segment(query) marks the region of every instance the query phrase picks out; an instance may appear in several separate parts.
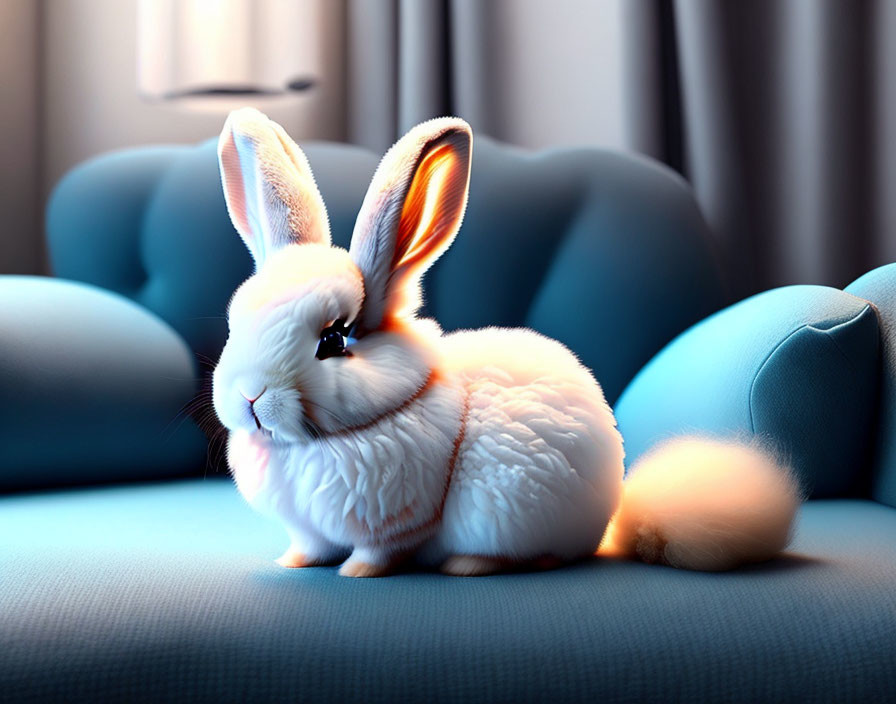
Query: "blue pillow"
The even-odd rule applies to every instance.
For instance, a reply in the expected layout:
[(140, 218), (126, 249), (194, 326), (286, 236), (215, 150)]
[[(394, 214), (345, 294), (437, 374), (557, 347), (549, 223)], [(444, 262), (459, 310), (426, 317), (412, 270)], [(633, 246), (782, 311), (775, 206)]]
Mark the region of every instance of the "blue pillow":
[(3, 430), (3, 446), (0, 455), (0, 490), (103, 481), (167, 477), (198, 471), (205, 465), (206, 439), (192, 421), (178, 413), (193, 397), (197, 386), (193, 356), (185, 343), (166, 323), (128, 299), (85, 284), (43, 277), (1, 276), (0, 281), (0, 426)]
[(880, 414), (876, 454), (874, 465), (872, 494), (875, 499), (896, 508), (896, 264), (890, 264), (878, 268), (866, 274), (849, 286), (845, 290), (874, 304), (879, 318), (882, 354)]
[(629, 465), (656, 442), (679, 433), (699, 432), (715, 435), (763, 436), (793, 464), (806, 490), (814, 497), (847, 495), (864, 491), (862, 471), (869, 465), (878, 386), (878, 327), (876, 314), (868, 302), (836, 289), (817, 286), (791, 286), (761, 293), (723, 310), (684, 332), (650, 361), (625, 390), (615, 409), (625, 443)]

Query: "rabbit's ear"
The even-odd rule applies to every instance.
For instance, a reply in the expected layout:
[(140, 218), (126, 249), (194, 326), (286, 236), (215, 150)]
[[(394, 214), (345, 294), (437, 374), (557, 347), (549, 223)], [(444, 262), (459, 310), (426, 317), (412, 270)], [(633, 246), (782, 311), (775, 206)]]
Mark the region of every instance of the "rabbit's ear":
[(361, 321), (364, 329), (375, 329), (391, 318), (413, 314), (420, 305), (419, 281), (422, 274), (450, 245), (460, 226), (466, 205), (469, 179), (472, 136), (469, 124), (458, 118), (438, 118), (421, 124), (411, 130), (386, 153), (375, 174), (358, 216), (349, 252), (364, 276), (365, 298)]
[(230, 113), (219, 138), (218, 151), (220, 168), (226, 203), (232, 222), (246, 244), (259, 268), (269, 254), (291, 243), (330, 243), (329, 227), (325, 205), (316, 185), (306, 157), (281, 126), (253, 108), (243, 108)]

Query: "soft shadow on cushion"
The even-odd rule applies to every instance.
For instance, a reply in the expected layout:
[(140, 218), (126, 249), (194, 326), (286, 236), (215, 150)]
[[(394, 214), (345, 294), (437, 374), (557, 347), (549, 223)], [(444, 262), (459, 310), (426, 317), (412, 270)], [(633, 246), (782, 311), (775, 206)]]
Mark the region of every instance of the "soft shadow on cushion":
[(877, 450), (874, 464), (873, 493), (874, 498), (891, 506), (896, 506), (896, 264), (890, 264), (876, 269), (866, 274), (844, 290), (869, 301), (875, 306), (881, 331), (881, 392)]
[(625, 442), (628, 466), (657, 441), (680, 433), (703, 432), (716, 435), (761, 435), (792, 462), (805, 489), (817, 497), (864, 493), (876, 415), (878, 379), (878, 331), (876, 314), (867, 302), (839, 290), (816, 286), (792, 286), (761, 293), (714, 315), (682, 334), (651, 360), (624, 392), (615, 409)]
[(183, 340), (163, 321), (123, 297), (83, 284), (50, 278), (9, 276), (0, 277), (0, 425), (4, 434), (0, 459), (0, 490), (64, 484), (174, 476), (200, 470), (205, 465), (205, 438), (191, 420), (177, 414), (195, 395), (195, 371), (193, 357)]

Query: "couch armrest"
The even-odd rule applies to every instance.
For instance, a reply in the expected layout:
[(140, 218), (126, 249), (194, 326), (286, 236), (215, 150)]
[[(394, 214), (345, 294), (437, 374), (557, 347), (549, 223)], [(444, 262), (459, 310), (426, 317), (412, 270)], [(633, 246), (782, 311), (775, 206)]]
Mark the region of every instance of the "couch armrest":
[(0, 491), (55, 485), (176, 476), (201, 469), (205, 459), (205, 438), (189, 418), (177, 415), (196, 393), (196, 376), (193, 358), (184, 341), (164, 322), (127, 299), (88, 285), (44, 277), (0, 276), (0, 428), (3, 435), (0, 456)]
[(876, 450), (872, 483), (872, 497), (881, 502), (896, 507), (896, 264), (888, 264), (865, 274), (844, 290), (872, 303), (879, 320), (881, 335), (881, 386)]
[(818, 286), (790, 286), (761, 293), (721, 311), (683, 333), (659, 353), (627, 387), (615, 409), (630, 464), (655, 443), (673, 435), (691, 433), (730, 436), (759, 436), (772, 444), (795, 469), (806, 491), (816, 498), (866, 493), (879, 383), (878, 354), (879, 334), (877, 318), (868, 302), (839, 290)]

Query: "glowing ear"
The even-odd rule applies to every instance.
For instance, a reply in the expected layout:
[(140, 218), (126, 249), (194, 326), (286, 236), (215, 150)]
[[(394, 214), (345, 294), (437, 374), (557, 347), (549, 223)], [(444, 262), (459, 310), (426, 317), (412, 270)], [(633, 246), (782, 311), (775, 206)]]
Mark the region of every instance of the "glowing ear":
[(226, 203), (232, 221), (255, 260), (259, 268), (268, 254), (290, 243), (331, 243), (326, 209), (305, 156), (280, 125), (253, 108), (243, 108), (229, 113), (220, 137), (218, 147), (219, 162)]
[(365, 296), (362, 324), (365, 329), (376, 329), (388, 318), (412, 315), (420, 304), (419, 281), (423, 273), (450, 245), (459, 229), (467, 202), (472, 136), (469, 124), (458, 118), (439, 118), (421, 124), (411, 130), (387, 152), (375, 174), (358, 216), (351, 243), (350, 253), (364, 276)]

